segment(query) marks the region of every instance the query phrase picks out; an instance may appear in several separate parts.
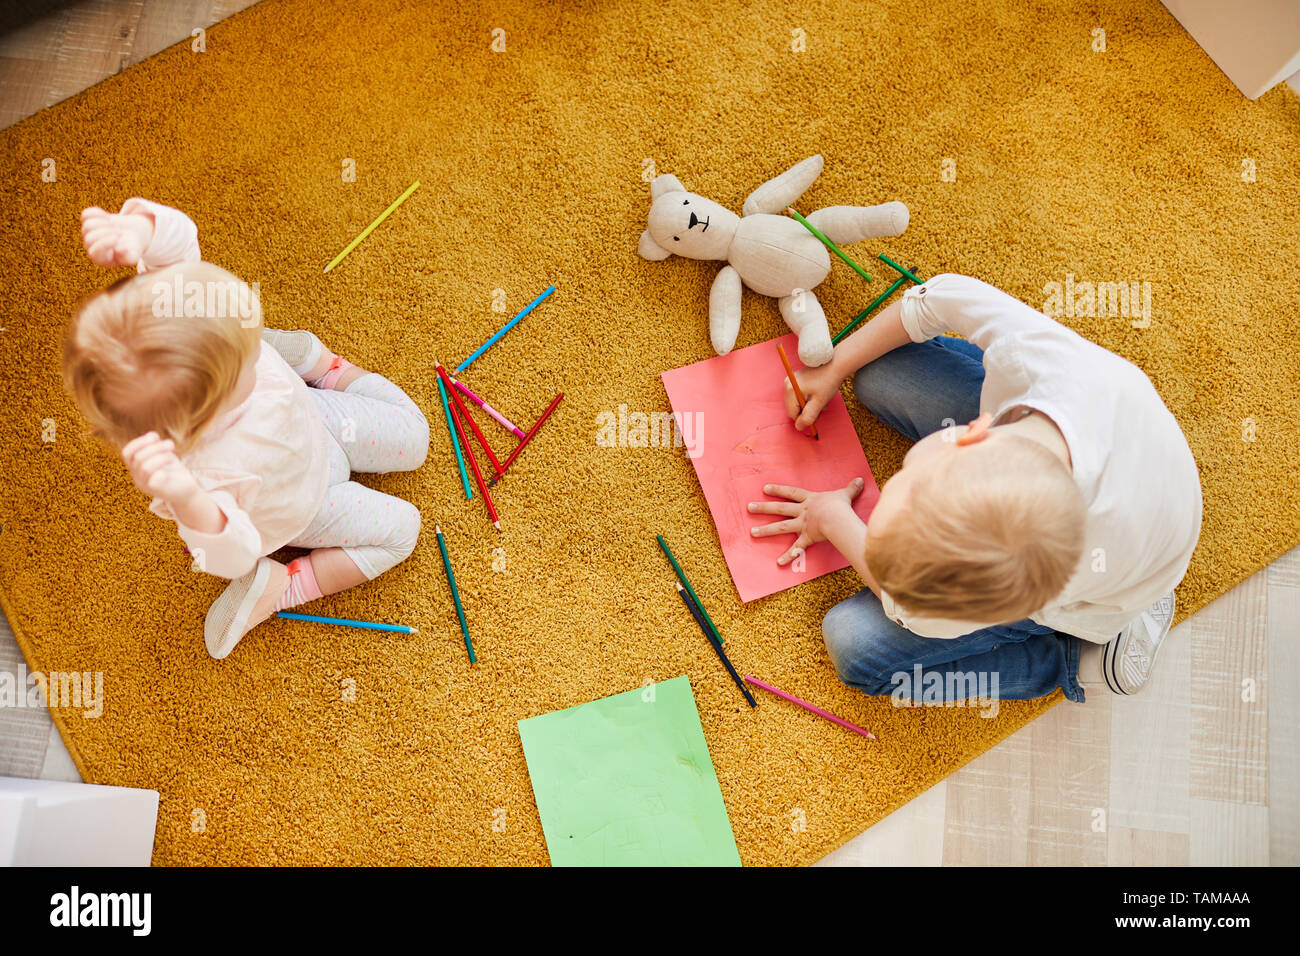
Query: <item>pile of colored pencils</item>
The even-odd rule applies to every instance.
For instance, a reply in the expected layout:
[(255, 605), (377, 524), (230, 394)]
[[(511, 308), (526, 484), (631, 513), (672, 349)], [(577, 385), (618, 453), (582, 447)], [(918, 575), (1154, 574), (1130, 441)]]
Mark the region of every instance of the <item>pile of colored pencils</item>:
[[(558, 394), (529, 430), (524, 431), (461, 381), (458, 376), (539, 304), (556, 290), (552, 284), (450, 373), (439, 363), (435, 363), (440, 397), (466, 499), (475, 496), (468, 477), (471, 472), (494, 528), (500, 531), (501, 521), (490, 491), (503, 476), (531, 441), (562, 399), (563, 393)], [(482, 430), (468, 411), (467, 402), (475, 406), (520, 440), (504, 462), (495, 454)], [(486, 476), (470, 440), (471, 436), (478, 443), (491, 469), (491, 474)]]

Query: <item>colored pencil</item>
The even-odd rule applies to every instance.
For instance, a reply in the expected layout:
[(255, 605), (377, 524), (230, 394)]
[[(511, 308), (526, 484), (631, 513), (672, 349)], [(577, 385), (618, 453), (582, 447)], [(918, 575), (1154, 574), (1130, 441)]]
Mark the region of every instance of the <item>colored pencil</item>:
[(459, 375), (474, 361), (539, 304), (555, 291), (555, 286), (551, 285), (481, 346), (476, 350), (454, 370), (453, 375)]
[[(444, 383), (463, 421), (467, 423), (472, 433), (485, 452), (493, 468), (498, 472), (500, 471), (500, 463), (493, 452), (480, 428), (470, 415), (458, 391), (454, 387), (450, 378), (445, 376)], [(445, 370), (439, 363), (434, 364), (440, 375), (446, 376)]]
[(844, 727), (872, 740), (878, 739), (875, 735), (818, 707), (785, 692), (750, 675), (746, 675), (745, 680), (771, 693), (818, 715), (840, 726)]
[(526, 437), (524, 432), (498, 411), (458, 380), (453, 378), (453, 385), (464, 395), (500, 424), (521, 439)]
[(501, 467), (500, 471), (488, 483), (489, 487), (494, 486), (497, 481), (504, 476), (506, 471), (536, 434), (542, 425), (564, 397), (562, 392), (555, 397), (542, 415), (508, 457)]
[(698, 625), (706, 639), (707, 643), (711, 646), (740, 690), (751, 707), (757, 707), (756, 701), (750, 692), (719, 644), (714, 640), (710, 632), (709, 627), (698, 609), (684, 589), (680, 582), (676, 582), (677, 593)]
[[(464, 453), (469, 462), (477, 484), (482, 495), (491, 520), (496, 529), (500, 531), (500, 520), (483, 478), (469, 439), (455, 407), (454, 403), (451, 410), (453, 422), (459, 435)], [(444, 369), (438, 364), (437, 371), (442, 376), (445, 384), (447, 376)], [(448, 388), (449, 393), (453, 390)]]
[(906, 278), (915, 284), (921, 285), (925, 282), (918, 276), (914, 274), (915, 267), (911, 270), (906, 269), (884, 254), (878, 254), (877, 258), (885, 263)]
[(791, 205), (787, 209), (797, 221), (803, 225), (830, 250), (856, 271), (868, 282), (873, 281), (872, 277), (858, 264), (844, 252), (840, 248), (793, 208)]
[(416, 190), (421, 183), (417, 180), (382, 213), (358, 236), (354, 239), (325, 267), (324, 272), (328, 273), (334, 268), (364, 239)]
[(466, 498), (471, 499), (473, 495), (461, 450), (452, 419), (445, 387), (440, 375), (436, 380), (441, 402), (455, 455), (460, 476)]
[(883, 302), (902, 286), (908, 282), (908, 277), (904, 275), (899, 278), (833, 337), (831, 342), (836, 345), (849, 334)]
[(683, 571), (663, 536), (657, 534), (656, 539), (661, 549), (670, 562), (678, 578), (707, 622), (710, 630), (719, 645), (724, 643), (719, 631)]
[[(778, 343), (777, 349), (792, 387), (801, 412), (806, 408), (806, 399), (797, 380), (787, 355), (782, 344)], [(814, 439), (819, 440), (819, 434), (814, 424), (809, 424), (809, 433)]]
[(413, 634), (419, 632), (417, 628), (407, 626), (322, 616), (310, 615), (284, 611), (278, 611), (277, 617), (293, 620), (313, 622), (390, 632)]
[(476, 659), (461, 601), (443, 535), (439, 525), (435, 524), (435, 532), (451, 594), (453, 599), (470, 664), (476, 663)]

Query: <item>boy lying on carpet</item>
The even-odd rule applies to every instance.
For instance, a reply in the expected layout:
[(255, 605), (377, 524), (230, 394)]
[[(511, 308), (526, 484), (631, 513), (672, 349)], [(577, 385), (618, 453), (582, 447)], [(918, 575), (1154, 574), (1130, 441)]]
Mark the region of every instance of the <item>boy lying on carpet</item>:
[(788, 518), (753, 530), (755, 535), (796, 534), (782, 565), (813, 542), (828, 541), (849, 559), (868, 587), (832, 608), (822, 623), (825, 643), (841, 680), (872, 695), (893, 695), (905, 683), (914, 701), (922, 698), (912, 673), (919, 666), (927, 689), (955, 687), (954, 674), (996, 675), (1002, 699), (1030, 699), (1060, 688), (1073, 702), (1085, 700), (1080, 682), (1103, 681), (1115, 693), (1132, 694), (1144, 687), (1173, 616), (1173, 589), (1184, 575), (1199, 534), (1202, 508), (1198, 471), (1182, 431), (1143, 371), (983, 281), (958, 275), (940, 275), (915, 288), (838, 345), (830, 364), (796, 373), (808, 404), (802, 414), (788, 387), (787, 408), (801, 430), (813, 422), (849, 374), (857, 397), (886, 424), (915, 441), (865, 525), (850, 508), (862, 482), (824, 493), (771, 485), (764, 492), (787, 500), (750, 503), (750, 511)]
[[(420, 513), (412, 504), (349, 480), (351, 472), (409, 471), (421, 466), (428, 451), (429, 427), (417, 405), (397, 386), (334, 355), (310, 332), (264, 330), (257, 294), (230, 273), (201, 260), (195, 223), (180, 211), (134, 197), (115, 215), (93, 206), (82, 212), (82, 235), (90, 260), (106, 268), (135, 265), (140, 275), (122, 279), (79, 305), (65, 340), (63, 370), (66, 386), (96, 434), (119, 450), (136, 487), (152, 497), (151, 511), (173, 521), (200, 569), (233, 580), (207, 612), (204, 635), (212, 657), (224, 659), (247, 632), (271, 614), (375, 578), (413, 553), (420, 527)], [(312, 550), (286, 566), (265, 556), (285, 546)]]

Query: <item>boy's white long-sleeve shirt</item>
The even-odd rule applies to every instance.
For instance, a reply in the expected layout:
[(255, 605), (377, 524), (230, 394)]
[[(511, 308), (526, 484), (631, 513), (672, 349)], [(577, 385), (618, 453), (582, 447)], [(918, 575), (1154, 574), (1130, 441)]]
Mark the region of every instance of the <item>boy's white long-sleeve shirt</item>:
[[(281, 548), (304, 531), (321, 507), (328, 485), (328, 434), (307, 386), (275, 350), (262, 341), (256, 363), (254, 389), (245, 401), (208, 424), (195, 447), (181, 459), (227, 518), (221, 533), (206, 533), (177, 522), (178, 531), (201, 570), (231, 579), (251, 571), (258, 558)], [(179, 210), (136, 197), (124, 202), (121, 213), (150, 213), (154, 218), (155, 232), (137, 267), (141, 273), (201, 258), (195, 223)], [(149, 510), (166, 519), (177, 521), (167, 502), (154, 497)]]
[[(1146, 375), (1132, 363), (1089, 341), (1040, 312), (978, 279), (947, 273), (908, 290), (901, 303), (901, 321), (913, 342), (922, 342), (952, 330), (983, 349), (985, 374), (979, 409), (995, 419), (1020, 406), (1040, 411), (1057, 425), (1070, 451), (1073, 476), (1088, 507), (1084, 549), (1080, 562), (1061, 595), (1052, 604), (1031, 616), (1033, 621), (1099, 644), (1110, 641), (1145, 609), (1169, 593), (1184, 576), (1201, 530), (1202, 498), (1198, 470), (1184, 434)], [(953, 638), (987, 626), (977, 623), (906, 615), (886, 594), (881, 597), (887, 615), (921, 636)]]

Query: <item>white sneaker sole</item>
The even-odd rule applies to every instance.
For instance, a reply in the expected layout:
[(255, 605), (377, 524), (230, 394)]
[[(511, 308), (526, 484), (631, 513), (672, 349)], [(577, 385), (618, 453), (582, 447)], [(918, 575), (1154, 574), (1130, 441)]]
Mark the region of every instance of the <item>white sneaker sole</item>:
[(253, 608), (265, 591), (270, 576), (272, 563), (269, 558), (264, 557), (259, 559), (251, 577), (251, 581), (241, 594), (236, 590), (244, 579), (233, 581), (212, 604), (206, 616), (204, 635), (208, 652), (215, 659), (223, 659), (229, 655), (241, 640), (248, 628), (248, 621)]
[[(1170, 594), (1170, 614), (1168, 622), (1164, 624), (1161, 632), (1154, 642), (1155, 646), (1146, 668), (1146, 677), (1140, 685), (1132, 690), (1124, 690), (1118, 678), (1117, 659), (1121, 657), (1118, 639), (1108, 643), (1103, 647), (1102, 673), (1109, 689), (1119, 695), (1130, 696), (1139, 692), (1149, 683), (1150, 675), (1154, 670), (1155, 664), (1171, 630), (1175, 607), (1172, 594)], [(1145, 626), (1141, 617), (1129, 627)]]

